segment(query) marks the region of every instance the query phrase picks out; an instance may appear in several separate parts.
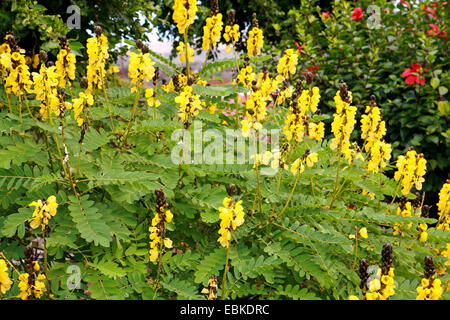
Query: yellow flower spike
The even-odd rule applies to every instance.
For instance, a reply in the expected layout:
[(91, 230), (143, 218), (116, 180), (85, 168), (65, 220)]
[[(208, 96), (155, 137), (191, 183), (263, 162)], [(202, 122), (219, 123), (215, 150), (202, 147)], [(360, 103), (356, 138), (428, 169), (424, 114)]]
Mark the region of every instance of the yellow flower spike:
[(173, 8), (174, 11), (172, 17), (178, 29), (180, 34), (184, 34), (185, 30), (190, 27), (189, 26), (193, 24), (198, 8), (197, 7), (197, 0), (175, 0)]

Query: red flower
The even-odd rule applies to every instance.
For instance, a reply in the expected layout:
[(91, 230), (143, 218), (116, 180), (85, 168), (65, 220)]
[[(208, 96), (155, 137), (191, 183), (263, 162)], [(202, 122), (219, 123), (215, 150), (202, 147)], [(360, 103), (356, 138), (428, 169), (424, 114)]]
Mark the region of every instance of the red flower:
[(400, 3), (404, 5), (405, 6), (406, 6), (410, 9), (411, 8), (410, 4), (406, 1), (404, 0), (400, 0)]
[(358, 7), (354, 9), (352, 13), (352, 20), (356, 21), (362, 18), (363, 16), (363, 10), (360, 8)]
[(303, 50), (303, 47), (301, 46), (296, 42), (295, 43), (296, 47), (297, 45), (297, 50), (300, 54)]
[(312, 66), (311, 64), (311, 67), (308, 68), (308, 72), (305, 71), (301, 73), (306, 74), (309, 72), (311, 72), (313, 76), (317, 76), (316, 75), (313, 71), (314, 71), (320, 68), (320, 66), (315, 64), (314, 62), (311, 62)]
[(327, 12), (323, 12), (321, 13), (324, 19), (326, 19), (330, 16), (330, 12), (328, 10)]
[(433, 24), (429, 24), (429, 27), (430, 25), (431, 29), (429, 29), (427, 33), (432, 36), (438, 35), (438, 36), (443, 38), (445, 39), (449, 38), (446, 36), (447, 32), (445, 31), (443, 31), (439, 32), (439, 27), (437, 25)]
[(414, 63), (411, 67), (403, 71), (402, 76), (406, 77), (405, 82), (405, 83), (409, 85), (414, 85), (412, 84), (416, 83), (420, 85), (424, 85), (425, 83), (425, 77), (423, 77), (423, 71), (427, 71), (429, 69), (425, 68), (421, 68), (420, 64), (418, 63)]

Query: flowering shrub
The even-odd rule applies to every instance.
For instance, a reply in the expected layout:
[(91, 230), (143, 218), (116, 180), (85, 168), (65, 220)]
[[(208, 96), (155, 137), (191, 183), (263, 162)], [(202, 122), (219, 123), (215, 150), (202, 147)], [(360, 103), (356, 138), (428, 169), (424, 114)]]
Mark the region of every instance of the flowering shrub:
[[(184, 54), (184, 66), (180, 68), (167, 58), (155, 53), (140, 39), (130, 43), (129, 83), (119, 86), (105, 72), (112, 69), (107, 36), (101, 26), (95, 26), (93, 37), (88, 40), (86, 77), (72, 79), (73, 61), (64, 38), (60, 43), (61, 54), (56, 64), (41, 50), (39, 72), (30, 73), (19, 40), (11, 33), (5, 34), (0, 53), (2, 75), (0, 123), (0, 197), (2, 209), (0, 216), (0, 298), (11, 299), (232, 299), (245, 297), (255, 299), (449, 299), (449, 181), (441, 181), (437, 219), (429, 217), (430, 206), (423, 204), (427, 194), (422, 192), (429, 156), (412, 148), (400, 156), (392, 155), (392, 141), (384, 141), (392, 127), (385, 119), (373, 95), (365, 108), (355, 102), (355, 91), (345, 80), (324, 86), (311, 72), (297, 72), (301, 52), (287, 48), (278, 56), (263, 55), (264, 32), (254, 15), (247, 35), (241, 34), (238, 28), (222, 29), (216, 1), (211, 8), (211, 20), (196, 21), (196, 1), (176, 0), (172, 8), (177, 27), (185, 40), (178, 53)], [(234, 51), (235, 59), (206, 63), (198, 71), (190, 68), (189, 29), (195, 23), (206, 24), (207, 53), (216, 42), (219, 31)], [(211, 85), (210, 81), (216, 72), (228, 68), (235, 70), (232, 84)], [(319, 108), (327, 91), (333, 91), (332, 117), (321, 114)], [(235, 50), (235, 41), (245, 38), (248, 51), (242, 54)], [(227, 136), (230, 130), (242, 141), (242, 149)], [(194, 141), (210, 141), (214, 142), (199, 151)], [(219, 149), (225, 146), (232, 159), (226, 159)], [(226, 26), (234, 26), (234, 14), (230, 13)], [(250, 162), (235, 160), (246, 153)], [(170, 77), (169, 81), (161, 80), (161, 72)], [(188, 147), (194, 140), (193, 155)]]

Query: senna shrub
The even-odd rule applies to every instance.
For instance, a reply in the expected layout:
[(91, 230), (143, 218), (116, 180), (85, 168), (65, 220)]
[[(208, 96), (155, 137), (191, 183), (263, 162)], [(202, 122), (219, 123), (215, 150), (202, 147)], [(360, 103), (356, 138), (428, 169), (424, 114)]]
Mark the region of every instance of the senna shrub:
[[(114, 69), (109, 60), (107, 33), (98, 25), (93, 36), (87, 43), (87, 77), (73, 77), (74, 60), (66, 39), (60, 40), (61, 50), (55, 65), (42, 50), (39, 71), (30, 73), (20, 42), (11, 34), (5, 35), (0, 50), (1, 73), (0, 128), (0, 298), (6, 299), (233, 299), (245, 297), (255, 299), (447, 299), (449, 295), (449, 180), (443, 185), (438, 204), (439, 219), (428, 218), (429, 207), (422, 204), (427, 194), (421, 193), (428, 156), (411, 149), (404, 155), (394, 158), (384, 137), (389, 130), (373, 96), (368, 106), (353, 103), (351, 88), (342, 80), (335, 89), (333, 118), (321, 114), (321, 88), (310, 74), (297, 74), (298, 53), (288, 49), (279, 57), (261, 54), (265, 34), (254, 15), (247, 36), (234, 25), (234, 12), (223, 22), (215, 2), (205, 23), (204, 48), (208, 53), (222, 35), (234, 53), (235, 59), (205, 63), (199, 71), (192, 68), (188, 29), (194, 23), (197, 9), (195, 0), (175, 0), (172, 15), (184, 42), (178, 49), (183, 67), (156, 53), (140, 40), (131, 44), (129, 83), (122, 86), (105, 72)], [(222, 140), (229, 129), (234, 129), (251, 161), (228, 164), (218, 156), (211, 163), (205, 155), (201, 161), (183, 147), (212, 128), (219, 146), (231, 146), (232, 156), (241, 153), (232, 141)], [(233, 82), (214, 86), (209, 83), (215, 73), (227, 69), (234, 70)], [(240, 53), (233, 48), (239, 39), (247, 39), (246, 52)], [(264, 135), (265, 129), (280, 132), (279, 137)], [(360, 145), (355, 138), (356, 128), (362, 132)], [(331, 139), (324, 139), (325, 128), (333, 133)], [(174, 155), (180, 156), (180, 162), (173, 162)], [(172, 139), (181, 133), (182, 140)], [(276, 72), (269, 72), (269, 63)], [(394, 178), (385, 175), (390, 170)]]

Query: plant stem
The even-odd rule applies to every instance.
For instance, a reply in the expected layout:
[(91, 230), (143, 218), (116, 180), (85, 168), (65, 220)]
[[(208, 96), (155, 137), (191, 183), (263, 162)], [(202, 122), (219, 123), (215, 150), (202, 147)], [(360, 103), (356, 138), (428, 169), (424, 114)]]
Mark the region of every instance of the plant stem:
[(220, 299), (224, 300), (225, 298), (226, 280), (226, 278), (228, 270), (229, 259), (229, 255), (230, 247), (228, 242), (226, 256), (226, 260), (224, 272), (223, 278), (222, 289), (222, 298)]
[(184, 33), (185, 52), (186, 62), (187, 80), (189, 84), (190, 69), (188, 53), (188, 41), (187, 28)]
[(44, 271), (46, 279), (47, 287), (47, 297), (50, 292), (50, 285), (48, 277), (47, 259), (47, 251), (46, 242), (45, 231), (43, 231), (43, 239), (44, 257)]
[(107, 107), (111, 124), (111, 125), (113, 132), (114, 136), (116, 134), (115, 129), (114, 122), (113, 124), (112, 114), (110, 108), (109, 102), (106, 91), (105, 87), (105, 83), (102, 78), (102, 88), (105, 99), (105, 100)]
[(291, 200), (296, 187), (298, 181), (300, 176), (300, 172), (299, 174), (298, 172), (295, 180), (294, 185), (292, 189), (289, 197), (285, 205), (282, 210), (276, 218), (278, 219), (285, 211), (289, 204)]
[(357, 255), (358, 243), (358, 234), (356, 234), (355, 237), (355, 251), (354, 262), (352, 268), (352, 270), (354, 270), (356, 266)]
[(125, 142), (129, 132), (131, 125), (132, 121), (133, 122), (137, 107), (137, 103), (138, 103), (141, 92), (141, 85), (139, 85), (137, 89), (137, 91), (133, 106), (132, 113), (130, 120), (127, 125), (125, 132), (123, 136), (122, 142), (120, 146), (121, 148)]
[(331, 209), (334, 202), (336, 198), (337, 194), (337, 192), (336, 194), (338, 184), (340, 168), (341, 160), (341, 153), (339, 150), (338, 163), (337, 172), (336, 177), (334, 189), (333, 193), (333, 197), (329, 207)]

